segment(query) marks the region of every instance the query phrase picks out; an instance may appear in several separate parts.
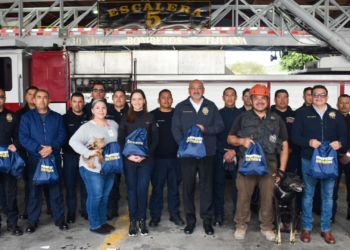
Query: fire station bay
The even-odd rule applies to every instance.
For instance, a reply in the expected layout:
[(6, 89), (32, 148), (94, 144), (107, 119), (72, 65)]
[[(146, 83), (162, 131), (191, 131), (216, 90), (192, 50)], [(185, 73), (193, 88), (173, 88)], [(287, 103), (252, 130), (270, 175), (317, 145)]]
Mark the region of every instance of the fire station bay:
[(346, 0), (148, 0), (90, 0), (1, 0), (0, 8), (0, 250), (73, 249), (123, 250), (272, 249), (347, 249), (350, 244), (350, 97), (350, 2)]

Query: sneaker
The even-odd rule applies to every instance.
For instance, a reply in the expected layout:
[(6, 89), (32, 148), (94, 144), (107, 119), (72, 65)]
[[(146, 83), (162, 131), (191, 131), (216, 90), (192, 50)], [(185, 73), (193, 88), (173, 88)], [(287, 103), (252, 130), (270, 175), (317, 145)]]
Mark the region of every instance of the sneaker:
[(244, 239), (246, 234), (246, 230), (244, 229), (239, 228), (237, 229), (236, 230), (234, 234), (235, 239)]
[(136, 221), (132, 221), (130, 222), (129, 231), (129, 236), (137, 236), (137, 225)]
[(175, 225), (181, 226), (185, 224), (181, 217), (180, 216), (179, 212), (178, 214), (170, 214), (170, 218), (169, 220), (174, 223), (175, 223)]
[(140, 220), (139, 223), (139, 230), (141, 233), (141, 235), (145, 236), (149, 234), (149, 231), (147, 227), (146, 222), (145, 220)]
[(271, 230), (265, 231), (261, 230), (262, 235), (264, 235), (267, 240), (270, 241), (274, 242), (276, 238), (276, 237), (275, 233)]

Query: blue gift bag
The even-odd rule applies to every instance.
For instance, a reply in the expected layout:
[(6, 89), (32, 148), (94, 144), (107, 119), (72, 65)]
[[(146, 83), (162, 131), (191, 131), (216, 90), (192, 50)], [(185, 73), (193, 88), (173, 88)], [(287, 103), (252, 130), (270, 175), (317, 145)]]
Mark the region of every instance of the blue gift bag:
[(251, 175), (256, 175), (263, 176), (267, 174), (268, 172), (267, 164), (263, 150), (261, 146), (258, 142), (254, 140), (255, 145), (252, 142), (247, 150), (242, 163), (239, 169), (239, 173), (244, 176)]
[(195, 125), (192, 125), (188, 130), (185, 136), (182, 140), (179, 147), (178, 152), (178, 157), (195, 157), (198, 159), (202, 158), (206, 156), (206, 150), (202, 133), (199, 127)]
[(338, 163), (337, 154), (335, 150), (330, 146), (330, 142), (324, 141), (318, 148), (314, 149), (314, 151), (311, 159), (308, 173), (311, 177), (316, 178), (318, 178), (323, 179), (321, 178), (333, 179), (337, 178), (338, 174)]
[(17, 152), (10, 152), (11, 169), (10, 172), (14, 177), (19, 178), (22, 174), (22, 172), (25, 166), (26, 166), (24, 161)]
[(128, 157), (131, 155), (135, 155), (143, 157), (147, 157), (149, 156), (148, 149), (147, 130), (144, 128), (138, 128), (129, 135), (126, 138), (126, 142), (124, 147), (123, 154), (124, 156)]
[(112, 142), (107, 144), (104, 148), (103, 153), (103, 160), (100, 173), (104, 175), (106, 175), (110, 173), (116, 173), (123, 174), (124, 172), (122, 156), (120, 146), (117, 142)]
[(7, 173), (9, 173), (11, 169), (10, 152), (8, 149), (8, 145), (0, 145), (0, 172)]
[(53, 155), (51, 155), (45, 158), (41, 158), (38, 163), (33, 179), (33, 181), (36, 185), (53, 184), (58, 183), (59, 181), (59, 176), (56, 165), (55, 158)]

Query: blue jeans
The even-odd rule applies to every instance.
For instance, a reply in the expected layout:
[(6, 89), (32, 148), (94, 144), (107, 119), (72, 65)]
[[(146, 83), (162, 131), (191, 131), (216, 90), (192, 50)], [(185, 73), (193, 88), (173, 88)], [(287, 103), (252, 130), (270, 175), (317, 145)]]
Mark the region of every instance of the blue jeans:
[(90, 171), (83, 167), (80, 167), (79, 170), (81, 176), (85, 183), (88, 195), (86, 205), (89, 219), (90, 227), (91, 229), (95, 229), (99, 228), (106, 223), (106, 218), (108, 198), (111, 189), (115, 178), (115, 174), (102, 175), (98, 173)]
[(77, 207), (77, 202), (76, 185), (79, 178), (80, 190), (81, 211), (86, 211), (86, 207), (87, 193), (86, 188), (82, 179), (79, 172), (79, 161), (80, 155), (66, 154), (66, 152), (63, 156), (63, 178), (66, 188), (66, 205), (68, 209), (68, 214), (75, 214)]
[(162, 214), (163, 206), (163, 191), (166, 181), (168, 188), (168, 210), (170, 214), (178, 214), (179, 212), (180, 200), (178, 187), (179, 171), (179, 164), (177, 158), (171, 159), (164, 159), (156, 158), (154, 168), (151, 175), (152, 191), (149, 208), (151, 217), (160, 218)]
[[(303, 179), (305, 183), (305, 186), (302, 199), (302, 214), (303, 230), (312, 230), (313, 226), (312, 223), (314, 220), (312, 213), (313, 199), (315, 188), (316, 183), (316, 179), (309, 176), (308, 172), (310, 165), (310, 161), (302, 158), (302, 167)], [(331, 220), (333, 203), (333, 194), (335, 179), (320, 179), (321, 191), (322, 202), (321, 223), (321, 231), (323, 232), (330, 231)]]
[(219, 153), (217, 153), (216, 158), (216, 160), (214, 176), (213, 203), (214, 207), (214, 215), (216, 216), (221, 215), (219, 216), (224, 216), (224, 212), (225, 198), (224, 196), (226, 183), (226, 174), (228, 173), (231, 175), (232, 179), (232, 198), (234, 207), (233, 208), (233, 216), (234, 218), (236, 209), (237, 201), (237, 192), (238, 194), (236, 183), (237, 174), (238, 170), (238, 165), (235, 170), (236, 171), (226, 171), (223, 166), (223, 155)]
[(144, 166), (136, 166), (126, 162), (124, 164), (125, 174), (127, 182), (128, 202), (129, 210), (129, 214), (130, 220), (146, 220), (147, 205), (148, 197), (148, 191), (152, 170), (153, 170), (154, 162), (148, 164)]

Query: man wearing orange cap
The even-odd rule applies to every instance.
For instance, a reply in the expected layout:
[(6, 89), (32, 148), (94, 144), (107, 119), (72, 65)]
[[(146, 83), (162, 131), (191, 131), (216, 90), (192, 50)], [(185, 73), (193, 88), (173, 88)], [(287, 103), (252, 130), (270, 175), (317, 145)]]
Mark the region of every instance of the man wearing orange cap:
[(258, 84), (251, 88), (250, 93), (253, 109), (242, 113), (235, 121), (228, 136), (228, 143), (239, 147), (239, 155), (241, 159), (239, 163), (240, 167), (248, 146), (256, 140), (263, 148), (268, 168), (268, 174), (263, 176), (255, 175), (250, 175), (244, 176), (238, 173), (236, 183), (238, 191), (238, 197), (236, 213), (234, 220), (236, 224), (235, 239), (244, 239), (246, 234), (247, 224), (250, 220), (251, 211), (250, 210), (250, 200), (256, 185), (259, 185), (261, 199), (260, 204), (259, 219), (261, 223), (261, 234), (269, 241), (275, 241), (274, 224), (274, 212), (273, 203), (275, 179), (273, 175), (277, 169), (277, 155), (280, 154), (280, 169), (285, 171), (288, 158), (288, 135), (286, 127), (282, 119), (275, 113), (268, 109), (269, 95), (268, 87)]

